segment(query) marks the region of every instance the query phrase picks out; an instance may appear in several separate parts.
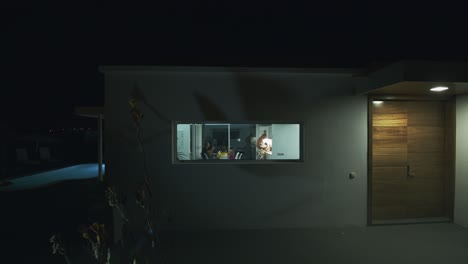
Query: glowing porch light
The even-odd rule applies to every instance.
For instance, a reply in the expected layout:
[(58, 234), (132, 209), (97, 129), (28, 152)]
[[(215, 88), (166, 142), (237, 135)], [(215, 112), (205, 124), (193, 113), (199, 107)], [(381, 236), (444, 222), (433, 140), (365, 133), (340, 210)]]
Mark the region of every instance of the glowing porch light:
[(450, 89), (447, 87), (443, 86), (439, 86), (437, 87), (431, 88), (430, 91), (437, 92), (439, 92), (444, 91)]

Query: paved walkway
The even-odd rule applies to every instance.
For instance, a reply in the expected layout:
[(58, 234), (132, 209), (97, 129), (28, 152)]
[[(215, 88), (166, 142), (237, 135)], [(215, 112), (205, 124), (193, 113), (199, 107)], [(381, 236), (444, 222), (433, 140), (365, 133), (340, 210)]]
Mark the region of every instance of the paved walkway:
[(440, 224), (420, 224), (393, 226), (360, 227), (350, 228), (262, 230), (242, 230), (220, 231), (178, 232), (168, 235), (163, 235), (163, 252), (168, 263), (198, 263), (211, 264), (220, 263), (227, 264), (231, 263), (256, 264), (262, 263), (275, 264), (335, 263), (378, 264), (414, 264), (418, 263), (433, 264), (449, 263), (454, 264), (461, 264), (468, 263), (468, 230), (454, 224), (444, 223)]

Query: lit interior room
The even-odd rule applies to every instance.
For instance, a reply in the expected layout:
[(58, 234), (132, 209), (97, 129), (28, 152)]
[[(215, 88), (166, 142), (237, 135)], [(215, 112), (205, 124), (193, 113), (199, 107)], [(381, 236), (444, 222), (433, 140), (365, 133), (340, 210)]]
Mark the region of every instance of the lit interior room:
[[(208, 160), (218, 162), (224, 159), (236, 160), (238, 162), (258, 160), (283, 160), (300, 161), (301, 144), (300, 124), (258, 124), (252, 123), (248, 124), (226, 123), (183, 124), (182, 124), (176, 123), (177, 137), (177, 161), (201, 161), (205, 162)], [(218, 158), (216, 154), (223, 151), (232, 153), (231, 158)]]

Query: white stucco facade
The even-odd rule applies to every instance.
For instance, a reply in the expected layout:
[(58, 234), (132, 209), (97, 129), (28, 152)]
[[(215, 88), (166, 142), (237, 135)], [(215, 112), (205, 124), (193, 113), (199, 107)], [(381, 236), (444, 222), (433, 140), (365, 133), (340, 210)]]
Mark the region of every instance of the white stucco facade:
[[(126, 193), (133, 194), (138, 186), (143, 183), (143, 160), (137, 144), (136, 128), (130, 114), (129, 98), (137, 98), (137, 105), (144, 115), (141, 125), (141, 135), (155, 207), (154, 216), (162, 227), (186, 229), (239, 229), (298, 228), (367, 226), (367, 200), (368, 104), (367, 92), (387, 84), (402, 81), (408, 76), (417, 81), (425, 78), (414, 64), (388, 66), (388, 72), (378, 71), (373, 75), (357, 77), (355, 70), (314, 70), (157, 67), (104, 67), (106, 86), (105, 114), (106, 118), (106, 181)], [(174, 121), (221, 121), (237, 123), (276, 120), (303, 123), (303, 162), (290, 163), (240, 164), (174, 164)], [(468, 169), (464, 161), (468, 131), (466, 119), (468, 102), (467, 97), (456, 94), (456, 128), (455, 223), (468, 227), (466, 180)], [(130, 203), (127, 209), (132, 222), (138, 222), (141, 214), (137, 206)], [(457, 76), (439, 75), (460, 80), (463, 71), (458, 70)], [(432, 71), (428, 80), (433, 81), (434, 71), (442, 68), (429, 67)], [(357, 178), (349, 179), (349, 172), (356, 172)], [(403, 70), (415, 70), (410, 74)]]
[[(143, 146), (147, 154), (148, 171), (151, 178), (155, 202), (159, 209), (158, 216), (163, 223), (167, 215), (174, 221), (167, 225), (178, 228), (278, 228), (342, 226), (366, 226), (367, 203), (367, 97), (353, 95), (354, 89), (352, 75), (348, 73), (332, 73), (264, 71), (196, 70), (184, 71), (179, 69), (172, 71), (108, 71), (106, 75), (106, 161), (108, 182), (131, 193), (142, 180), (142, 162), (136, 141), (136, 131), (130, 115), (128, 101), (136, 89), (141, 97), (138, 104), (145, 115), (141, 124)], [(279, 120), (304, 122), (304, 162), (288, 164), (173, 164), (173, 138), (172, 124), (161, 120), (155, 111), (173, 121), (184, 120), (203, 121), (223, 117), (228, 122)], [(209, 102), (214, 106), (213, 113), (207, 112), (199, 102)], [(351, 181), (348, 176), (350, 172), (356, 172), (358, 177)], [(129, 208), (130, 215), (138, 208)]]

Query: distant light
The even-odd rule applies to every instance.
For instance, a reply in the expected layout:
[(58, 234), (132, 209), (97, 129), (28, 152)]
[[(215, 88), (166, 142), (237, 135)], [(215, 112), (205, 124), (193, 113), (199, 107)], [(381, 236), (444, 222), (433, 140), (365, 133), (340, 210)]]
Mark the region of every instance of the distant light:
[(375, 100), (374, 99), (373, 104), (378, 105), (383, 103), (383, 101)]
[(444, 91), (449, 89), (448, 87), (442, 86), (438, 86), (440, 87), (435, 87), (430, 89), (430, 91), (439, 92)]

